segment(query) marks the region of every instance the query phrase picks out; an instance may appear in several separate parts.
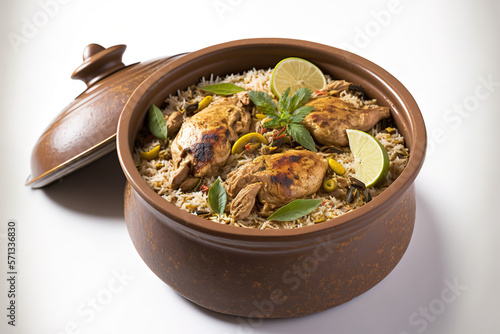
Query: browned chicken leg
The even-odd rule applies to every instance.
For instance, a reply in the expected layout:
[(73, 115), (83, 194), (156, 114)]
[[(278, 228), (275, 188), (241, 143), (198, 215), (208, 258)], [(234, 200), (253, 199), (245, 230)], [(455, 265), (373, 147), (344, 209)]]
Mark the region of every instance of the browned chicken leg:
[(348, 145), (346, 129), (354, 129), (367, 131), (382, 119), (390, 117), (390, 112), (388, 108), (377, 106), (365, 106), (360, 108), (337, 97), (330, 95), (321, 96), (312, 100), (305, 105), (315, 106), (313, 111), (303, 119), (303, 124), (310, 132), (316, 141), (324, 145), (331, 145), (344, 146)]
[(195, 177), (211, 176), (217, 174), (222, 166), (224, 166), (230, 154), (232, 144), (236, 141), (239, 135), (249, 132), (252, 117), (247, 109), (249, 102), (247, 92), (241, 92), (229, 98), (221, 98), (187, 120), (182, 125), (172, 144), (172, 158), (175, 169), (171, 176), (171, 187), (175, 189), (191, 174)]
[(231, 214), (238, 219), (243, 219), (249, 215), (255, 203), (255, 195), (264, 206), (260, 213), (264, 216), (271, 214), (273, 210), (294, 200), (314, 193), (318, 191), (328, 167), (327, 161), (317, 154), (307, 150), (290, 150), (283, 153), (262, 156), (230, 173), (225, 183), (225, 188), (230, 197), (234, 197), (231, 207)]

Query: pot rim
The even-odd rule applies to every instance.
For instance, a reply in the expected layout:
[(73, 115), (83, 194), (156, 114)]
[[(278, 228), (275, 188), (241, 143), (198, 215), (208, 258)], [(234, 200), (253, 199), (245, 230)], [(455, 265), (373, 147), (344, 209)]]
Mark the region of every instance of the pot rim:
[[(169, 63), (155, 72), (136, 88), (124, 108), (119, 120), (117, 132), (117, 152), (122, 169), (128, 181), (134, 190), (145, 202), (159, 213), (166, 216), (179, 225), (182, 230), (193, 230), (201, 232), (217, 237), (226, 237), (256, 241), (287, 237), (303, 237), (313, 234), (324, 234), (326, 230), (337, 229), (351, 229), (364, 226), (375, 215), (379, 215), (388, 210), (393, 199), (403, 195), (413, 183), (421, 168), (424, 160), (427, 141), (424, 121), (417, 103), (403, 84), (381, 67), (358, 55), (331, 46), (303, 40), (279, 38), (254, 38), (248, 39), (236, 40), (215, 45), (190, 53)], [(162, 78), (177, 67), (189, 65), (189, 63), (208, 55), (230, 49), (254, 47), (267, 47), (271, 45), (304, 48), (319, 52), (335, 53), (343, 58), (347, 59), (379, 79), (381, 83), (391, 90), (405, 109), (409, 110), (409, 121), (413, 134), (413, 143), (408, 164), (402, 173), (389, 187), (367, 204), (350, 212), (318, 224), (292, 229), (268, 229), (264, 230), (220, 224), (198, 217), (182, 210), (159, 195), (147, 185), (140, 175), (133, 161), (130, 148), (134, 144), (129, 142), (129, 131), (131, 118), (134, 114), (143, 110), (137, 110), (137, 105), (145, 94)]]

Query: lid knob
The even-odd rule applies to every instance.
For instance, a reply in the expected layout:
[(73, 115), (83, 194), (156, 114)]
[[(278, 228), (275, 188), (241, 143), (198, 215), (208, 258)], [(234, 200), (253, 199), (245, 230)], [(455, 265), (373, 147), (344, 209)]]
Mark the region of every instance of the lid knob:
[(107, 49), (98, 44), (90, 44), (84, 49), (83, 58), (84, 62), (73, 72), (71, 78), (81, 80), (85, 82), (88, 88), (90, 88), (94, 84), (105, 77), (125, 67), (122, 61), (122, 57), (127, 45), (119, 45), (113, 46)]

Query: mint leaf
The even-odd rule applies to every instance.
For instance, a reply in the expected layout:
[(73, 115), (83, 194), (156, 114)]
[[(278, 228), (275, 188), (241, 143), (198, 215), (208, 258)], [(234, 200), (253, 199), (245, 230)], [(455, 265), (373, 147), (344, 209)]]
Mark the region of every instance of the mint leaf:
[(282, 126), (281, 123), (282, 120), (278, 118), (267, 121), (263, 124), (263, 127), (268, 128), (276, 128)]
[(155, 105), (151, 105), (151, 106), (148, 112), (148, 127), (150, 132), (156, 137), (165, 141), (167, 140), (168, 129), (167, 128), (166, 121), (161, 110)]
[(289, 109), (290, 110), (294, 110), (306, 104), (311, 97), (313, 92), (312, 90), (306, 87), (304, 87), (297, 90), (290, 100)]
[(312, 106), (303, 106), (310, 98), (313, 92), (308, 88), (301, 88), (291, 98), (289, 97), (290, 87), (283, 92), (279, 101), (280, 111), (276, 104), (270, 96), (264, 92), (250, 91), (249, 96), (252, 101), (260, 112), (272, 119), (267, 121), (262, 126), (266, 128), (277, 128), (286, 126), (286, 133), (290, 135), (292, 139), (307, 149), (315, 152), (315, 142), (308, 130), (300, 123), (315, 108)]
[(225, 96), (232, 95), (236, 93), (241, 91), (245, 91), (245, 89), (231, 83), (219, 83), (221, 84), (217, 84), (200, 87), (201, 90), (215, 94)]
[(282, 114), (283, 114), (290, 111), (289, 109), (290, 105), (290, 100), (289, 95), (290, 91), (290, 87), (289, 87), (281, 94), (281, 98), (279, 100), (279, 106)]
[(287, 125), (287, 132), (293, 137), (291, 138), (300, 144), (300, 145), (313, 152), (316, 152), (314, 139), (312, 137), (310, 133), (302, 124), (297, 124), (293, 123)]
[(294, 111), (293, 115), (290, 117), (290, 121), (293, 123), (301, 123), (306, 116), (313, 111), (314, 107), (315, 106), (302, 106)]
[(208, 201), (210, 206), (214, 213), (223, 214), (224, 212), (227, 201), (227, 194), (225, 189), (218, 178), (210, 188), (208, 194)]
[(262, 113), (266, 115), (279, 115), (277, 105), (269, 95), (263, 92), (251, 90), (248, 94), (251, 101), (256, 105), (258, 110)]
[(312, 212), (319, 206), (322, 201), (318, 199), (297, 199), (286, 205), (280, 208), (267, 218), (270, 222), (271, 220), (278, 221), (292, 221), (302, 217)]

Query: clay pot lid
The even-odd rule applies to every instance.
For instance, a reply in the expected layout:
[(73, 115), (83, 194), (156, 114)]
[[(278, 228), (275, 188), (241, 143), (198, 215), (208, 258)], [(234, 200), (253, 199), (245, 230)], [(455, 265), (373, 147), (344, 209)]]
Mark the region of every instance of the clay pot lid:
[(116, 149), (116, 134), (118, 121), (123, 108), (135, 89), (146, 79), (159, 68), (182, 55), (160, 58), (126, 66), (122, 61), (122, 57), (127, 45), (116, 45), (107, 49), (97, 44), (89, 44), (83, 52), (83, 62), (74, 72), (70, 78), (80, 80), (86, 83), (87, 89), (66, 107), (62, 111), (47, 128), (36, 143), (32, 152), (31, 163), (31, 174), (25, 184), (35, 188), (41, 188), (95, 161)]

